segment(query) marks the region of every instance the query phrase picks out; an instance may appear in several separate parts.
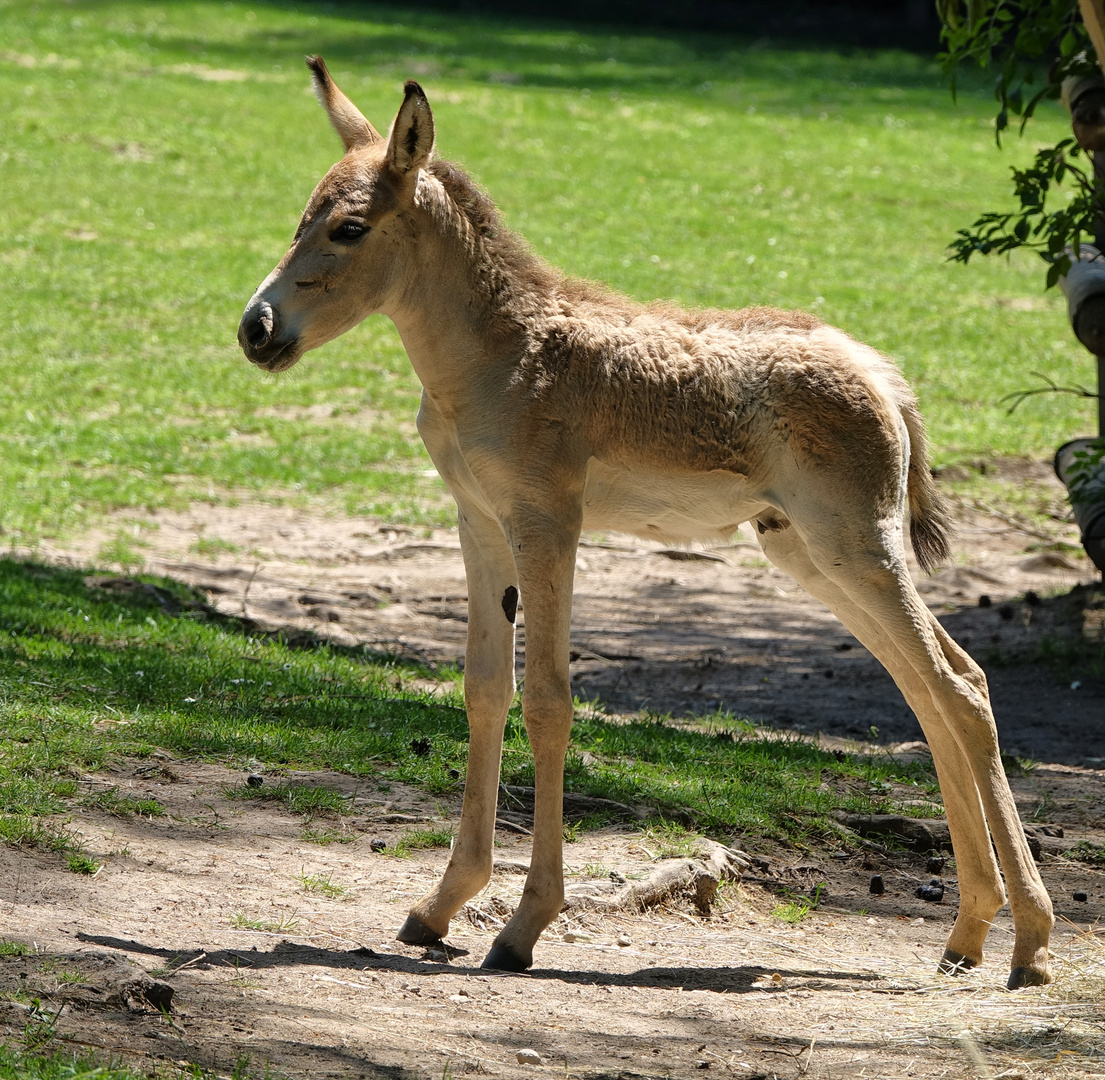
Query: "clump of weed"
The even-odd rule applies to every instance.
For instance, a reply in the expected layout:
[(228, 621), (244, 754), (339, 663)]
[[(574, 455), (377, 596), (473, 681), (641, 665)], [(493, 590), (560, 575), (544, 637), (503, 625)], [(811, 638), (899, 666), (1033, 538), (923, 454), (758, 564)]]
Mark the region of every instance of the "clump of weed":
[(138, 816), (151, 818), (164, 816), (166, 810), (157, 799), (152, 797), (141, 797), (137, 798), (120, 794), (118, 787), (112, 787), (83, 799), (84, 805), (96, 808), (118, 817)]
[(317, 844), (321, 846), (326, 846), (334, 843), (345, 844), (353, 842), (356, 838), (356, 834), (348, 829), (338, 829), (330, 827), (316, 828), (309, 820), (304, 826), (300, 836), (304, 841)]
[(203, 557), (216, 557), (222, 553), (236, 554), (241, 550), (238, 544), (218, 538), (212, 537), (200, 537), (190, 546), (193, 552)]
[(674, 822), (666, 821), (648, 827), (642, 837), (652, 850), (654, 858), (693, 858), (697, 854), (700, 839), (699, 835)]
[(281, 803), (291, 812), (306, 815), (316, 815), (322, 813), (344, 814), (350, 807), (353, 798), (335, 790), (321, 786), (284, 783), (282, 784), (254, 786), (242, 785), (224, 788), (224, 794), (228, 799), (273, 801)]
[(453, 830), (445, 827), (434, 829), (412, 830), (406, 833), (393, 845), (384, 849), (382, 853), (402, 858), (407, 857), (415, 850), (422, 850), (451, 847), (454, 837)]
[(792, 894), (773, 909), (772, 915), (789, 924), (796, 925), (806, 918), (810, 912), (819, 906), (825, 886), (820, 883), (815, 888), (811, 896)]
[(333, 881), (331, 872), (325, 875), (319, 874), (308, 874), (302, 870), (296, 878), (303, 890), (309, 894), (318, 895), (331, 899), (343, 899), (349, 897), (349, 889)]
[(1064, 853), (1067, 858), (1092, 865), (1105, 867), (1105, 845), (1096, 844), (1086, 840), (1082, 840)]
[(267, 919), (250, 917), (243, 912), (237, 912), (228, 920), (233, 928), (261, 932), (276, 933), (291, 932), (298, 928), (299, 921), (295, 913), (282, 915), (277, 919)]
[(82, 852), (73, 851), (65, 855), (68, 869), (76, 873), (92, 876), (98, 873), (101, 868), (102, 864), (92, 857)]

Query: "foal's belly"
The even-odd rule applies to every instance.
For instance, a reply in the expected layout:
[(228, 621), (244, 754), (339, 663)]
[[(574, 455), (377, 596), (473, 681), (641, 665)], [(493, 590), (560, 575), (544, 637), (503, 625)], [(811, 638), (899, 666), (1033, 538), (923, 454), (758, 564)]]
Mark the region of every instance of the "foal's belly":
[(712, 541), (728, 539), (740, 524), (757, 515), (769, 505), (759, 493), (751, 490), (747, 479), (729, 472), (683, 473), (621, 469), (590, 459), (584, 495), (583, 524), (584, 530), (611, 530), (669, 542)]

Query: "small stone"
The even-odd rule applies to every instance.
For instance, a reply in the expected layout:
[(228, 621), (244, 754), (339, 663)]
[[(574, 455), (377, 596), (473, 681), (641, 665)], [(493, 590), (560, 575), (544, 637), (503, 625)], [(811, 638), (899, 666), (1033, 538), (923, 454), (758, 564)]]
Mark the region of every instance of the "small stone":
[(519, 1064), (530, 1065), (538, 1065), (542, 1064), (542, 1058), (538, 1052), (529, 1048), (517, 1050), (516, 1059)]
[(562, 936), (562, 940), (567, 943), (572, 943), (577, 941), (577, 936), (574, 932), (570, 931), (565, 931)]
[(247, 777), (246, 783), (249, 788), (260, 788), (264, 782), (262, 775), (252, 774)]
[(370, 849), (374, 852), (380, 852), (385, 850), (388, 846), (385, 840), (379, 838), (375, 838), (370, 841)]
[(467, 1004), (471, 1003), (470, 997), (466, 994), (457, 993), (449, 996), (448, 1000), (455, 1004)]
[(915, 891), (915, 897), (931, 903), (939, 902), (943, 899), (944, 893), (944, 886), (938, 879), (934, 878), (928, 885), (919, 886)]
[(934, 875), (938, 875), (943, 872), (945, 865), (945, 860), (943, 857), (935, 856), (928, 858), (926, 866), (927, 872)]
[(882, 875), (873, 875), (870, 881), (869, 888), (870, 895), (883, 895), (885, 892), (885, 884)]
[(1084, 903), (1088, 901), (1088, 894), (1083, 891), (1075, 891), (1073, 894), (1073, 900), (1077, 902)]
[(618, 936), (616, 943), (619, 947), (629, 947), (632, 943), (631, 938), (627, 935), (623, 934)]

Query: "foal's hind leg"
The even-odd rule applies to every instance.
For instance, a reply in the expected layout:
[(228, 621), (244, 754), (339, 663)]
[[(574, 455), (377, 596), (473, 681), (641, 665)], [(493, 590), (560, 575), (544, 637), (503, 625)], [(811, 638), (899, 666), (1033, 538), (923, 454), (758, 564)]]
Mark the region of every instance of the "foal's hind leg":
[(980, 963), (985, 935), (1005, 897), (986, 827), (988, 818), (1009, 881), (1016, 933), (1010, 987), (1048, 982), (1047, 942), (1052, 922), (1051, 906), (1029, 853), (1001, 765), (983, 672), (953, 642), (920, 600), (904, 568), (898, 545), (876, 534), (858, 546), (853, 536), (846, 552), (838, 545), (819, 543), (819, 567), (794, 528), (762, 535), (760, 543), (767, 555), (828, 606), (888, 669), (917, 715), (930, 746), (941, 785), (959, 871), (961, 905), (941, 966), (947, 972)]
[(509, 545), (498, 523), (474, 511), (461, 512), (459, 529), (469, 594), (469, 612), (464, 687), (470, 734), (468, 764), (460, 823), (446, 871), (439, 884), (413, 907), (397, 938), (412, 945), (435, 941), (446, 935), (451, 918), (462, 905), (488, 883), (492, 870), (492, 854), (503, 734), (507, 712), (514, 693), (514, 623), (518, 600), (517, 578)]

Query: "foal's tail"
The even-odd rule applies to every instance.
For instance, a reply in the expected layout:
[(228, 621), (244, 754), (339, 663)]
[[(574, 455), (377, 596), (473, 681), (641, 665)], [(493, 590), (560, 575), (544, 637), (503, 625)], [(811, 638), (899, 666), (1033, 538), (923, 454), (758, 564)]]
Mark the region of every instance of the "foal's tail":
[(938, 490), (931, 474), (925, 425), (911, 392), (906, 400), (899, 399), (899, 408), (909, 436), (910, 452), (907, 481), (907, 490), (910, 518), (910, 537), (914, 553), (922, 569), (929, 573), (950, 557), (950, 517), (946, 503)]

